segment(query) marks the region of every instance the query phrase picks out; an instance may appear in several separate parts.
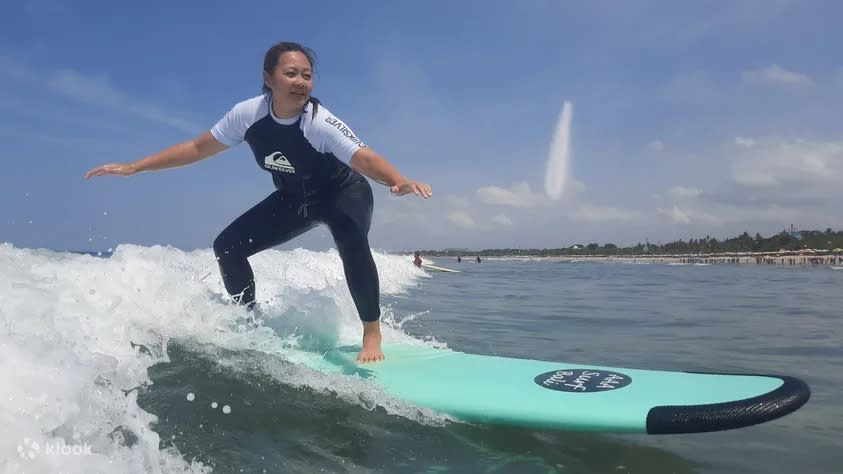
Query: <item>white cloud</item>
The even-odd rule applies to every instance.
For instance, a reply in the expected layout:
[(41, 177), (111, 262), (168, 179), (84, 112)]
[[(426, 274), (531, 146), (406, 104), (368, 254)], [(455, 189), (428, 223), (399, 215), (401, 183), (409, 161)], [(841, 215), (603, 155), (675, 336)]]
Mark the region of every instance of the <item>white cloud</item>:
[(391, 224), (421, 226), (431, 226), (434, 220), (426, 211), (423, 207), (418, 206), (410, 200), (400, 200), (390, 198), (379, 207), (376, 213), (377, 221), (381, 224)]
[(492, 218), (492, 222), (503, 226), (512, 226), (513, 224), (512, 220), (507, 216), (502, 214), (498, 214)]
[(38, 73), (31, 68), (7, 56), (0, 54), (0, 78), (7, 78), (19, 82), (36, 82), (40, 79)]
[(444, 199), (446, 206), (450, 208), (467, 208), (471, 206), (472, 200), (469, 198), (464, 196), (452, 194), (447, 194)]
[(54, 92), (67, 98), (89, 105), (105, 107), (117, 111), (126, 111), (137, 117), (161, 123), (191, 133), (199, 132), (201, 127), (186, 120), (166, 114), (159, 107), (137, 101), (114, 86), (106, 75), (87, 75), (71, 70), (58, 70), (47, 81), (48, 88)]
[(675, 206), (671, 210), (657, 209), (658, 212), (670, 216), (672, 220), (678, 223), (688, 224), (691, 223), (691, 219), (686, 212), (682, 211), (679, 207)]
[(768, 143), (760, 143), (737, 156), (732, 168), (732, 178), (739, 184), (751, 186), (773, 186), (780, 185), (809, 187), (840, 182), (843, 177), (843, 142), (813, 142), (801, 140), (787, 142), (779, 141)]
[(556, 200), (560, 199), (562, 195), (569, 176), (570, 150), (570, 133), (573, 110), (572, 104), (566, 101), (563, 106), (549, 151), (545, 180), (545, 189), (548, 196), (552, 199)]
[[(568, 199), (565, 205), (558, 206), (543, 194), (543, 189), (522, 183), (498, 187), (490, 186), (464, 196), (439, 195), (446, 212), (420, 205), (419, 211), (432, 213), (432, 221), (447, 220), (447, 226), (429, 226), (444, 233), (430, 238), (438, 241), (471, 241), (472, 245), (505, 246), (506, 239), (513, 239), (523, 246), (556, 246), (554, 239), (567, 243), (602, 241), (609, 235), (623, 245), (657, 235), (663, 239), (700, 237), (705, 234), (735, 236), (745, 231), (765, 235), (793, 224), (799, 227), (824, 229), (840, 221), (843, 199), (837, 183), (843, 181), (843, 140), (830, 141), (785, 139), (755, 134), (740, 135), (733, 132), (721, 142), (695, 150), (687, 160), (675, 160), (675, 166), (688, 165), (677, 170), (677, 175), (649, 176), (647, 185), (629, 189), (615, 187), (599, 180), (586, 189), (584, 183), (572, 181), (566, 192), (575, 187), (582, 190), (575, 199)], [(657, 189), (660, 195), (655, 198), (650, 194)]]
[(574, 217), (579, 220), (590, 222), (623, 221), (629, 221), (641, 216), (640, 212), (608, 207), (603, 207), (589, 204), (585, 204), (574, 213)]
[(647, 144), (646, 148), (650, 151), (655, 152), (660, 152), (664, 150), (665, 148), (665, 144), (660, 140), (654, 140)]
[(105, 76), (85, 76), (75, 71), (69, 70), (58, 70), (47, 81), (48, 88), (61, 95), (87, 104), (114, 107), (128, 101), (127, 97), (113, 86), (109, 78)]
[(515, 207), (535, 207), (543, 201), (543, 197), (533, 192), (529, 184), (525, 182), (514, 183), (511, 188), (507, 189), (494, 186), (490, 186), (479, 188), (476, 192), (476, 196), (479, 201), (486, 204), (499, 205)]
[(569, 182), (569, 189), (572, 194), (578, 194), (584, 192), (586, 189), (586, 185), (582, 182), (578, 180), (571, 178)]
[[(729, 215), (729, 221), (736, 223), (744, 223), (752, 221), (770, 222), (777, 223), (798, 223), (813, 220), (824, 223), (829, 221), (827, 215), (811, 215), (812, 214), (818, 214), (813, 211), (806, 209), (788, 207), (772, 204), (759, 209), (736, 209), (731, 211)], [(818, 213), (823, 214), (823, 210)]]
[(799, 226), (824, 228), (840, 220), (843, 199), (839, 192), (839, 184), (843, 179), (843, 141), (802, 140), (757, 137), (732, 139), (722, 147), (707, 150), (703, 155), (712, 166), (712, 175), (699, 175), (701, 184), (674, 186), (656, 200), (667, 201), (656, 209), (663, 222), (653, 222), (653, 228), (668, 225), (684, 226), (686, 232), (710, 231), (739, 233), (745, 230), (765, 232), (793, 223)]
[(734, 140), (735, 145), (742, 146), (747, 148), (751, 148), (755, 145), (755, 141), (751, 138), (740, 137), (736, 137)]
[[(107, 76), (86, 74), (73, 70), (39, 70), (7, 56), (0, 55), (0, 79), (6, 79), (2, 85), (7, 88), (18, 88), (22, 85), (46, 85), (45, 90), (63, 98), (86, 105), (105, 108), (111, 111), (164, 124), (189, 133), (198, 133), (203, 127), (188, 120), (165, 112), (158, 106), (135, 99), (115, 86)], [(46, 113), (53, 113), (49, 108), (43, 108)], [(29, 104), (34, 111), (40, 109)]]
[(706, 212), (697, 209), (681, 208), (677, 206), (674, 206), (670, 209), (657, 209), (658, 213), (666, 215), (675, 223), (684, 224), (700, 223), (710, 225), (722, 225), (722, 220)]
[(743, 74), (744, 81), (754, 83), (764, 83), (785, 85), (792, 86), (808, 86), (814, 83), (807, 75), (787, 70), (775, 64), (762, 69), (753, 71), (745, 71)]
[(474, 219), (469, 215), (465, 212), (461, 211), (452, 211), (448, 216), (449, 221), (461, 228), (472, 229), (476, 227), (476, 223)]
[(694, 198), (698, 197), (702, 194), (701, 190), (695, 188), (691, 188), (680, 186), (673, 186), (669, 191), (670, 195), (676, 198)]

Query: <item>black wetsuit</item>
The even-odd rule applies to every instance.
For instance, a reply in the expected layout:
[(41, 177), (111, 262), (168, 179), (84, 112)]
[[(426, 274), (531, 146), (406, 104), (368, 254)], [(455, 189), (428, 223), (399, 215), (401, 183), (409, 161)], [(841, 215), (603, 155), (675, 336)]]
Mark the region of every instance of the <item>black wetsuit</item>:
[(261, 96), (237, 104), (210, 132), (221, 143), (232, 146), (244, 140), (249, 143), (258, 165), (272, 174), (276, 191), (232, 222), (216, 239), (213, 246), (227, 291), (239, 302), (251, 307), (255, 301), (255, 281), (248, 257), (258, 252), (281, 244), (324, 222), (329, 228), (342, 260), (347, 283), (362, 321), (376, 321), (380, 318), (378, 274), (368, 242), (373, 206), (372, 190), (367, 180), (339, 158), (349, 160), (356, 150), (365, 146), (346, 126), (321, 105), (309, 103), (301, 116), (292, 120), (279, 119), (270, 114), (270, 96)]

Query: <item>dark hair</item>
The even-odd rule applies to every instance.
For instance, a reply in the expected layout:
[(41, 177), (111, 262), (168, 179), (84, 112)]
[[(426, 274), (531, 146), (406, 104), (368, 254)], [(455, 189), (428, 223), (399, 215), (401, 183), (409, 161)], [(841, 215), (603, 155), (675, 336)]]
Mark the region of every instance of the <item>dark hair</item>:
[[(271, 75), (278, 64), (281, 54), (288, 52), (299, 52), (305, 55), (309, 62), (314, 74), (316, 70), (316, 53), (311, 49), (294, 42), (279, 42), (270, 48), (265, 54), (264, 61), (263, 70)], [(320, 101), (316, 98), (311, 96), (309, 100), (314, 105), (313, 114), (315, 116)], [(263, 83), (263, 94), (270, 94), (272, 90)]]

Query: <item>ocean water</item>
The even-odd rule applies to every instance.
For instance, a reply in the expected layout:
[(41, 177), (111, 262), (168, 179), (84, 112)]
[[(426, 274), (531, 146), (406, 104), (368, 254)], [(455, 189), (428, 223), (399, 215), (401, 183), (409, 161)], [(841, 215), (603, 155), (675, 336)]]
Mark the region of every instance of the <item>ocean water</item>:
[(4, 473), (288, 472), (539, 473), (837, 473), (843, 464), (842, 347), (843, 271), (826, 267), (779, 267), (760, 265), (672, 265), (523, 260), (432, 260), (439, 265), (459, 269), (462, 273), (428, 273), (411, 266), (411, 257), (377, 253), (386, 340), (415, 340), (468, 352), (586, 364), (655, 369), (787, 374), (800, 377), (812, 387), (812, 399), (797, 412), (766, 424), (724, 432), (670, 436), (587, 434), (467, 424), (395, 399), (356, 377), (315, 372), (304, 365), (337, 344), (359, 343), (360, 329), (336, 252), (268, 251), (253, 257), (262, 317), (258, 325), (247, 323), (243, 310), (227, 303), (211, 251), (122, 245), (106, 256), (18, 248), (0, 244), (0, 401), (0, 460)]

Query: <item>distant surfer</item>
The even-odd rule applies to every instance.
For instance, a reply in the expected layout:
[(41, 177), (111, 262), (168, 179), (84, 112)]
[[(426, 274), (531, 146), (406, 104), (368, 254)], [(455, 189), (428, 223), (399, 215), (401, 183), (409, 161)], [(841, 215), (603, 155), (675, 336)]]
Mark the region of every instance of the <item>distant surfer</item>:
[(315, 63), (313, 51), (296, 43), (282, 42), (271, 47), (265, 54), (263, 69), (263, 94), (238, 103), (209, 130), (196, 137), (131, 163), (110, 163), (90, 170), (85, 177), (108, 175), (129, 176), (140, 172), (185, 166), (209, 157), (245, 141), (249, 144), (259, 166), (271, 174), (276, 190), (234, 221), (218, 235), (213, 246), (225, 287), (234, 300), (250, 309), (255, 306), (255, 280), (247, 257), (285, 242), (321, 224), (328, 225), (342, 261), (348, 287), (363, 325), (362, 349), (356, 359), (364, 363), (382, 360), (378, 274), (370, 249), (368, 237), (373, 208), (372, 190), (364, 175), (389, 187), (392, 193), (398, 195), (415, 194), (429, 199), (432, 188), (427, 184), (407, 179), (393, 165), (362, 142), (347, 125), (311, 96)]
[(481, 263), (481, 258), (478, 256), (476, 256), (476, 263)]
[(461, 261), (461, 257), (459, 256), (457, 256), (457, 262), (460, 263)]
[(420, 267), (422, 266), (422, 260), (420, 256), (420, 252), (418, 251), (417, 250), (414, 254), (414, 260), (413, 262), (415, 266)]

